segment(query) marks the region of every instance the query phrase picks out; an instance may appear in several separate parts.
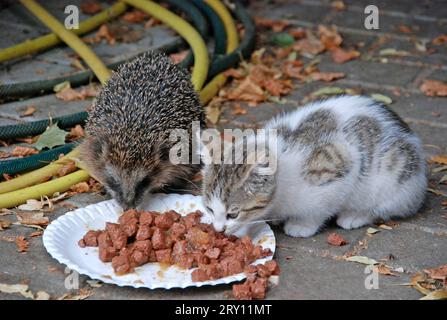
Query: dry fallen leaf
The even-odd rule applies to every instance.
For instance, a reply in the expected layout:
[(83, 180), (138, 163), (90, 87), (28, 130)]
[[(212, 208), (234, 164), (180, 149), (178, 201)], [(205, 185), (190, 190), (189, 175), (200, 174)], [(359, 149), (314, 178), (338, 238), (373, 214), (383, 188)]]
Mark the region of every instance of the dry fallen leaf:
[(43, 291), (38, 291), (36, 294), (35, 300), (50, 300), (51, 297), (50, 296), (47, 292)]
[(84, 100), (89, 97), (96, 97), (99, 92), (98, 88), (94, 86), (90, 86), (83, 88), (82, 89), (78, 91), (73, 89), (69, 86), (67, 86), (55, 94), (57, 98), (61, 100), (66, 101)]
[(46, 226), (49, 224), (49, 218), (44, 216), (44, 212), (18, 212), (17, 214), (18, 222), (19, 224), (24, 225), (28, 225), (37, 226), (41, 227)]
[(291, 91), (292, 87), (292, 83), (291, 80), (271, 79), (270, 79), (266, 81), (264, 85), (269, 94), (273, 96), (279, 97), (283, 95), (287, 94)]
[(390, 267), (387, 266), (383, 264), (378, 264), (380, 265), (374, 266), (374, 271), (378, 272), (378, 273), (383, 275), (398, 276), (397, 274), (392, 272), (390, 268)]
[(336, 63), (340, 64), (357, 58), (360, 56), (360, 52), (359, 52), (355, 50), (346, 50), (341, 48), (337, 48), (333, 50), (332, 50), (331, 54), (332, 60)]
[(34, 295), (29, 291), (29, 289), (28, 285), (24, 284), (6, 284), (0, 283), (0, 292), (10, 294), (14, 293), (18, 293), (22, 295), (23, 297), (27, 298), (34, 299)]
[(447, 165), (447, 155), (438, 155), (434, 156), (431, 156), (428, 160), (429, 163), (434, 163), (438, 164)]
[(0, 220), (0, 231), (2, 231), (10, 227), (11, 223), (10, 221), (4, 220)]
[(426, 273), (427, 273), (430, 278), (445, 281), (447, 278), (447, 264), (439, 267), (438, 268), (426, 269), (422, 270)]
[(174, 64), (177, 64), (181, 62), (185, 59), (189, 52), (189, 50), (185, 50), (177, 53), (173, 53), (169, 55), (170, 58)]
[(245, 101), (256, 104), (260, 102), (265, 101), (266, 97), (261, 87), (249, 76), (239, 83), (237, 87), (227, 92), (227, 98), (230, 100), (238, 100)]
[(346, 6), (344, 2), (340, 0), (336, 0), (331, 2), (331, 8), (332, 8), (337, 11), (341, 11), (345, 10)]
[(219, 120), (221, 113), (221, 108), (222, 98), (218, 97), (214, 97), (208, 104), (205, 108), (206, 117), (208, 121), (209, 121), (213, 124), (217, 124)]
[(352, 256), (345, 259), (346, 261), (355, 262), (367, 265), (374, 265), (378, 263), (376, 260), (363, 256)]
[(24, 111), (20, 113), (20, 117), (25, 117), (33, 115), (37, 109), (36, 108), (34, 105), (28, 105)]
[(17, 146), (12, 150), (11, 155), (15, 157), (23, 157), (39, 153), (38, 150), (37, 150), (33, 148), (20, 146)]
[(81, 182), (76, 184), (72, 186), (71, 186), (70, 190), (76, 193), (82, 193), (89, 192), (90, 188), (87, 182)]
[(134, 11), (127, 12), (127, 13), (123, 15), (122, 19), (127, 22), (132, 23), (140, 23), (146, 20), (149, 16), (144, 12), (140, 10), (132, 10)]
[(346, 77), (345, 76), (345, 74), (340, 72), (314, 72), (310, 74), (310, 77), (315, 81), (320, 81), (330, 82), (334, 80), (335, 80)]
[(28, 250), (29, 244), (27, 240), (26, 240), (24, 236), (18, 236), (15, 241), (15, 244), (16, 242), (18, 252), (26, 252)]
[(318, 54), (324, 51), (326, 47), (322, 44), (320, 40), (314, 37), (310, 37), (308, 36), (307, 38), (299, 40), (293, 47), (293, 51), (294, 50), (298, 51), (305, 55), (309, 55), (313, 56)]
[(440, 45), (446, 43), (447, 43), (447, 34), (443, 34), (445, 35), (441, 35), (432, 40), (432, 43), (435, 45)]
[(338, 48), (342, 44), (343, 40), (339, 33), (338, 33), (337, 28), (338, 27), (334, 26), (329, 27), (324, 25), (319, 25), (318, 28), (318, 32), (320, 39), (321, 43), (324, 45), (327, 50), (330, 50)]
[(80, 138), (85, 136), (85, 134), (84, 130), (81, 125), (79, 125), (79, 124), (72, 128), (71, 129), (67, 137), (68, 140), (70, 141), (74, 141)]
[(11, 157), (11, 154), (7, 152), (3, 151), (0, 150), (0, 159), (8, 158)]
[(102, 7), (101, 4), (95, 1), (91, 0), (83, 0), (80, 6), (82, 12), (86, 14), (94, 14), (100, 11), (101, 11)]
[(83, 300), (89, 297), (94, 293), (93, 290), (83, 288), (78, 290), (78, 294), (67, 293), (62, 296), (57, 299), (59, 300)]
[(348, 244), (348, 242), (340, 235), (336, 233), (330, 233), (327, 238), (327, 242), (331, 245), (336, 246), (342, 246)]
[(296, 29), (292, 29), (288, 30), (288, 33), (296, 39), (296, 40), (304, 38), (306, 35), (306, 31), (302, 28), (294, 28)]
[(64, 166), (59, 169), (58, 170), (56, 174), (59, 177), (61, 177), (73, 172), (77, 170), (77, 165), (76, 167), (75, 163), (70, 161), (71, 162), (66, 163)]
[(427, 96), (447, 96), (447, 83), (437, 80), (424, 80), (424, 81), (420, 87), (420, 90)]
[(243, 115), (247, 113), (247, 110), (243, 108), (242, 108), (241, 104), (237, 103), (233, 105), (233, 109), (232, 114), (235, 115)]
[(28, 199), (25, 204), (20, 205), (19, 204), (18, 209), (26, 211), (35, 211), (40, 210), (42, 209), (44, 205), (43, 201), (41, 201), (34, 199)]
[(406, 25), (399, 25), (398, 29), (399, 29), (400, 32), (405, 33), (411, 33), (412, 31), (411, 27), (410, 27)]

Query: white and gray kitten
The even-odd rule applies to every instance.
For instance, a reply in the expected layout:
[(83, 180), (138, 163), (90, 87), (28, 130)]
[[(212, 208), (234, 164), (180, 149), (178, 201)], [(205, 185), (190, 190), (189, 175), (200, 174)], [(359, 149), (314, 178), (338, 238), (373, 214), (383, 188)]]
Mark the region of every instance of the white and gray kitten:
[[(416, 213), (424, 200), (427, 184), (425, 159), (419, 138), (410, 129), (392, 110), (369, 98), (360, 96), (342, 96), (311, 104), (292, 112), (278, 116), (267, 123), (264, 129), (277, 129), (277, 148), (269, 148), (270, 160), (276, 161), (276, 172), (266, 175), (266, 157), (261, 156), (256, 164), (207, 164), (203, 170), (203, 200), (215, 228), (231, 234), (243, 226), (257, 221), (268, 220), (283, 221), (285, 234), (295, 237), (308, 237), (313, 235), (331, 218), (335, 216), (337, 224), (346, 229), (358, 228), (371, 223), (378, 219), (388, 219), (392, 217), (404, 217)], [(236, 149), (245, 145), (235, 145)], [(232, 156), (224, 154), (224, 158)]]

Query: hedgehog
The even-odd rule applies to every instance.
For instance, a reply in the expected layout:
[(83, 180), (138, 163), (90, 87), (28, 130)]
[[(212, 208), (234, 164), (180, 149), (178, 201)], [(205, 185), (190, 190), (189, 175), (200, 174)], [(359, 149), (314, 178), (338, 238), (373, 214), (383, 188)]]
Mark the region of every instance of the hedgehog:
[(95, 100), (94, 106), (89, 112), (85, 127), (85, 141), (80, 145), (81, 158), (90, 174), (101, 182), (109, 193), (120, 205), (124, 210), (138, 207), (151, 193), (172, 191), (187, 184), (200, 168), (200, 164), (174, 164), (169, 159), (169, 151), (176, 142), (168, 138), (172, 129), (182, 129), (187, 130), (191, 147), (193, 135), (191, 127), (194, 120), (199, 124), (201, 129), (205, 127), (205, 115), (198, 96), (190, 80), (190, 74), (172, 63), (169, 57), (159, 52), (150, 51), (124, 64), (112, 75)]

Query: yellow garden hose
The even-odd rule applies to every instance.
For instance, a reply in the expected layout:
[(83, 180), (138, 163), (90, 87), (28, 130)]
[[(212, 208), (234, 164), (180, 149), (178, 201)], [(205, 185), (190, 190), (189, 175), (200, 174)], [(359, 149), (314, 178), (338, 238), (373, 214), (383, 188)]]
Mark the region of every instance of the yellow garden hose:
[(90, 67), (102, 84), (103, 84), (110, 78), (110, 72), (102, 62), (94, 53), (79, 37), (69, 30), (65, 29), (64, 25), (55, 18), (41, 6), (33, 0), (20, 0), (21, 3), (29, 10), (44, 24), (48, 27), (60, 38), (74, 50), (86, 63)]
[(40, 199), (44, 195), (50, 196), (57, 192), (63, 192), (69, 189), (73, 185), (80, 182), (87, 180), (89, 176), (88, 172), (84, 170), (79, 170), (75, 172), (57, 179), (52, 180), (41, 184), (29, 187), (4, 194), (0, 194), (0, 207), (7, 208), (15, 206), (25, 202), (29, 199)]
[[(227, 38), (227, 47), (226, 49), (227, 53), (231, 53), (238, 47), (239, 43), (239, 39), (236, 26), (230, 14), (225, 6), (218, 0), (205, 0), (206, 3), (218, 14), (219, 18), (223, 21)], [(219, 74), (212, 79), (203, 89), (200, 93), (200, 98), (203, 105), (207, 104), (217, 93), (221, 87), (226, 83), (227, 77), (223, 74)]]
[[(61, 42), (61, 40), (54, 32), (31, 40), (28, 40), (17, 45), (0, 50), (0, 62), (1, 62), (31, 54), (50, 48)], [(127, 8), (126, 3), (118, 2), (108, 8), (97, 14), (87, 19), (79, 24), (79, 28), (71, 30), (76, 34), (81, 35), (87, 33), (95, 29), (104, 23), (122, 14)]]
[[(60, 178), (34, 186), (28, 187), (34, 183), (39, 182), (50, 176), (54, 176), (61, 166), (64, 161), (77, 156), (78, 150), (74, 149), (73, 151), (54, 163), (12, 180), (0, 183), (0, 193), (7, 192), (0, 195), (0, 208), (11, 207), (24, 203), (27, 199), (35, 198), (39, 199), (43, 195), (51, 195), (57, 191), (61, 192), (67, 190), (70, 186), (79, 182), (87, 180), (89, 176), (86, 170), (80, 170)], [(206, 45), (198, 32), (184, 20), (160, 6), (150, 1), (138, 0), (124, 0), (131, 5), (143, 10), (170, 26), (180, 34), (190, 45), (194, 53), (195, 62), (192, 77), (192, 81), (196, 90), (200, 91), (207, 76), (209, 60)], [(42, 8), (40, 6), (40, 11), (35, 9), (38, 5), (32, 0), (21, 0), (36, 16), (38, 11), (41, 16), (42, 11), (52, 19), (48, 19), (57, 23), (48, 24), (54, 33), (58, 34), (62, 33), (60, 27), (66, 31), (62, 25)], [(72, 42), (74, 37), (61, 37), (63, 41), (75, 47), (80, 44), (76, 41)], [(92, 58), (88, 56), (81, 56), (84, 60)], [(97, 69), (92, 68), (93, 72), (98, 76)], [(103, 81), (107, 81), (108, 75)], [(17, 188), (25, 188), (20, 190)]]
[(191, 80), (196, 91), (200, 91), (202, 88), (206, 80), (208, 72), (209, 62), (207, 47), (200, 34), (186, 21), (163, 7), (151, 1), (137, 0), (122, 0), (125, 2), (144, 11), (159, 20), (173, 29), (183, 38), (185, 39), (192, 49), (194, 56), (194, 67)]

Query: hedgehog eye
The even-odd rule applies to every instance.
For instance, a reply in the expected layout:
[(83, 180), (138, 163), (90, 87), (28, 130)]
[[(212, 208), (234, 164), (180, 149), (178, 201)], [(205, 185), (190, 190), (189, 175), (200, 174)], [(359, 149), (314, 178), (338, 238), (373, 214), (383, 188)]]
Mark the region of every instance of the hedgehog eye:
[(138, 193), (147, 187), (148, 187), (151, 181), (150, 177), (148, 176), (147, 176), (141, 180), (137, 185), (136, 188), (136, 192)]

